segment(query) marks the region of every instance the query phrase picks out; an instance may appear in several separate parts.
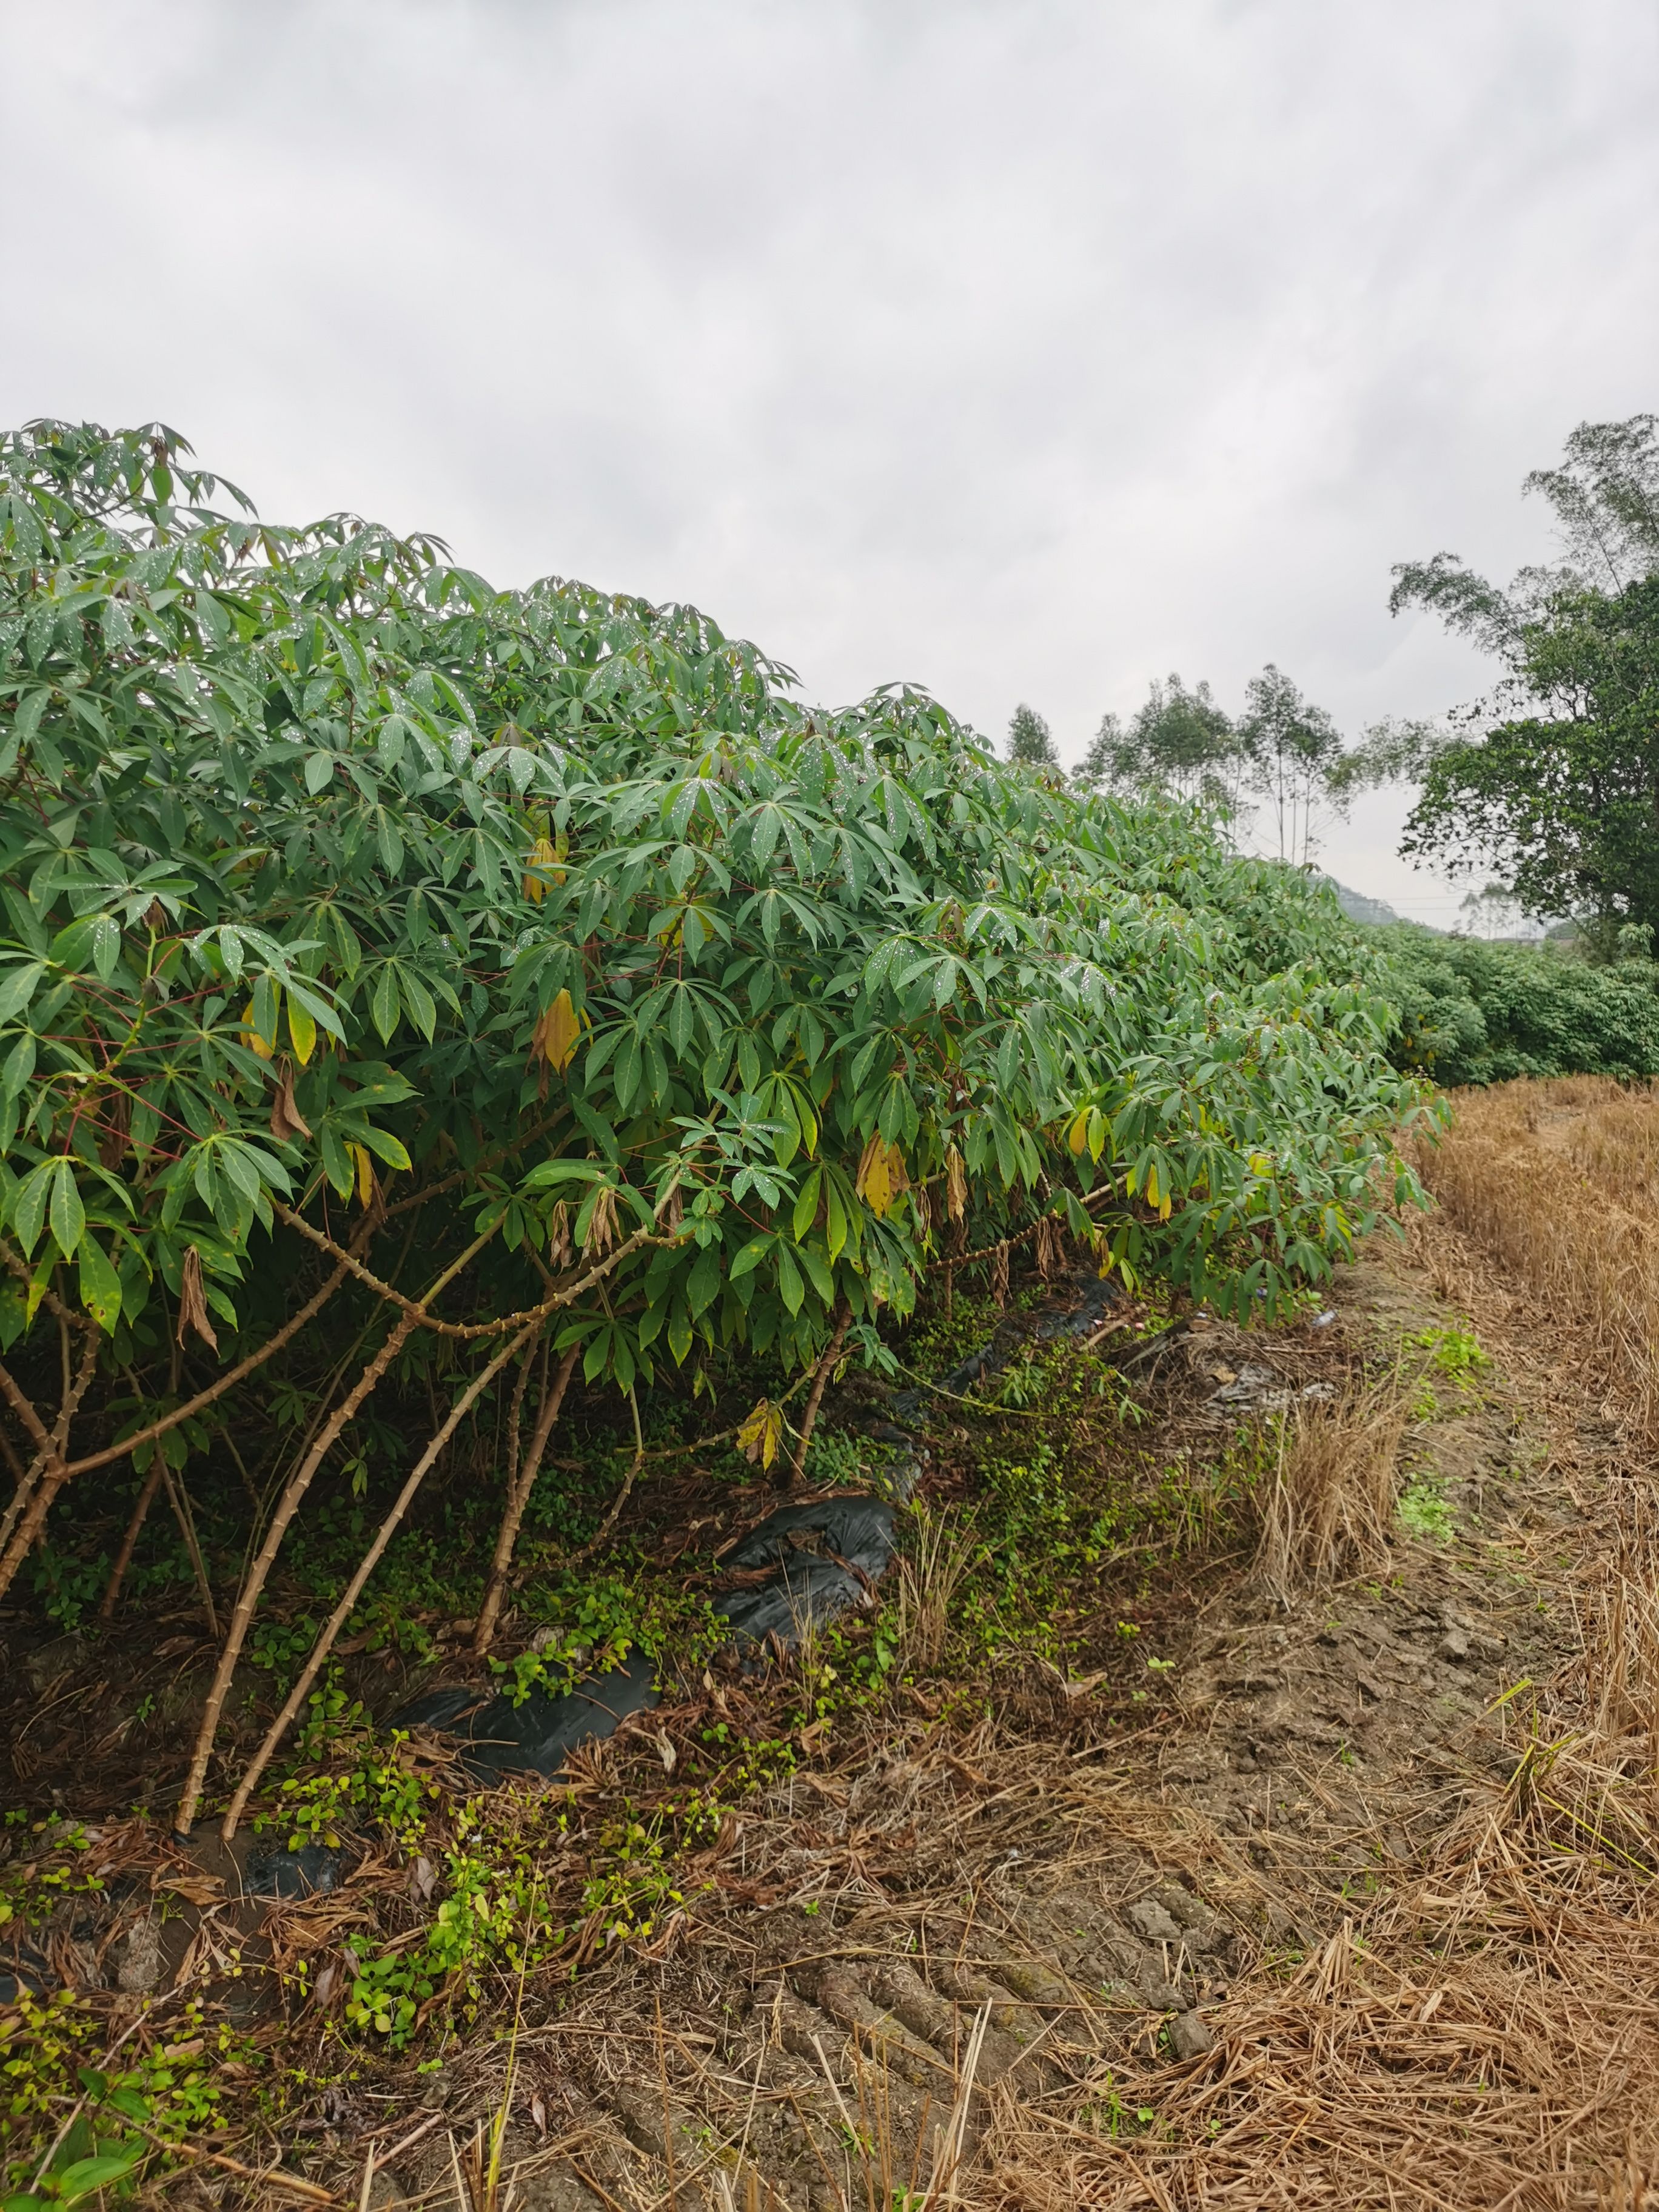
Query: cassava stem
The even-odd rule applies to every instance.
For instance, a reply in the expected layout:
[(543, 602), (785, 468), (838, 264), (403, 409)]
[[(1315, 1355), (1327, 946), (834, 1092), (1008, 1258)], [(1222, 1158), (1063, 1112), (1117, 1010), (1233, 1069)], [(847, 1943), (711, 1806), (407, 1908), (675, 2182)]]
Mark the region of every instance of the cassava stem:
[(137, 1540), (156, 1493), (161, 1486), (164, 1458), (159, 1449), (154, 1455), (147, 1477), (140, 1491), (100, 1602), (99, 1619), (106, 1623), (112, 1620), (126, 1571), (131, 1564)]
[[(0, 1389), (40, 1448), (0, 1524), (0, 1543), (7, 1547), (0, 1559), (0, 1597), (4, 1594), (59, 1490), (71, 1479), (127, 1456), (136, 1447), (159, 1438), (220, 1397), (274, 1355), (313, 1317), (345, 1279), (347, 1269), (342, 1263), (315, 1295), (270, 1340), (198, 1395), (122, 1442), (53, 1470), (52, 1440), (32, 1405), (3, 1366), (0, 1364)], [(29, 1532), (27, 1541), (6, 1542), (19, 1513), (27, 1511)], [(100, 1336), (94, 1328), (88, 1341), (88, 1352), (94, 1361)], [(58, 1457), (67, 1443), (67, 1425)]]
[(210, 1637), (216, 1643), (219, 1630), (210, 1584), (194, 1522), (193, 1511), (181, 1475), (175, 1474), (163, 1452), (158, 1451), (156, 1456), (161, 1462), (168, 1498), (192, 1569)]
[[(480, 1323), (453, 1323), (434, 1317), (426, 1310), (433, 1293), (416, 1304), (366, 1267), (357, 1258), (279, 1201), (273, 1208), (278, 1217), (322, 1250), (332, 1255), (359, 1280), (388, 1303), (416, 1317), (422, 1326), (431, 1332), (464, 1341), (500, 1335), (543, 1316), (568, 1299), (563, 1292), (549, 1302)], [(609, 1257), (597, 1261), (578, 1288), (586, 1286), (611, 1273), (623, 1259), (646, 1243), (669, 1245), (683, 1241), (678, 1232), (660, 1237), (644, 1227), (617, 1246)]]
[[(225, 1698), (260, 1595), (284, 1534), (318, 1469), (342, 1431), (372, 1393), (418, 1322), (419, 1309), (403, 1316), (349, 1394), (315, 1436), (279, 1499), (258, 1551), (246, 1572), (209, 1692), (175, 1821), (176, 1832), (187, 1836), (194, 1820)], [(426, 1297), (432, 1298), (469, 1263), (495, 1232), (491, 1230), (478, 1237), (432, 1285)]]
[(64, 1457), (74, 1417), (96, 1370), (100, 1339), (95, 1331), (86, 1339), (78, 1370), (72, 1378), (65, 1372), (64, 1394), (58, 1413), (42, 1454), (38, 1476), (0, 1563), (0, 1597), (3, 1597), (36, 1539), (44, 1529), (51, 1508), (69, 1477)]
[[(174, 1826), (179, 1835), (188, 1834), (199, 1803), (214, 1738), (232, 1675), (252, 1620), (253, 1609), (288, 1525), (317, 1468), (345, 1425), (377, 1384), (392, 1358), (423, 1318), (424, 1309), (497, 1233), (493, 1227), (481, 1234), (437, 1279), (412, 1312), (404, 1312), (381, 1351), (307, 1453), (305, 1462), (284, 1491), (259, 1552), (248, 1571), (208, 1698)], [(509, 1358), (551, 1313), (566, 1305), (613, 1269), (625, 1255), (651, 1237), (642, 1228), (610, 1255), (562, 1289), (525, 1318), (531, 1326), (512, 1340), (502, 1358)]]
[(851, 1322), (851, 1308), (844, 1296), (838, 1304), (833, 1333), (817, 1366), (803, 1415), (798, 1447), (786, 1481), (780, 1487), (793, 1487), (803, 1480), (807, 1451), (826, 1385), (839, 1358)]
[(212, 1384), (146, 1428), (104, 1449), (69, 1464), (64, 1470), (65, 1480), (92, 1471), (128, 1455), (136, 1447), (161, 1437), (215, 1401), (277, 1352), (310, 1321), (340, 1286), (348, 1271), (343, 1263), (313, 1297), (266, 1342)]
[(567, 1554), (561, 1564), (568, 1567), (583, 1562), (594, 1554), (609, 1538), (629, 1498), (646, 1455), (635, 1394), (631, 1386), (628, 1395), (635, 1436), (635, 1449), (623, 1483), (594, 1535), (574, 1551)]
[(50, 1445), (49, 1433), (32, 1403), (3, 1364), (0, 1364), (0, 1390), (18, 1416), (39, 1450), (48, 1451)]
[(222, 1707), (260, 1595), (284, 1534), (317, 1470), (343, 1430), (371, 1394), (416, 1325), (414, 1319), (404, 1316), (317, 1436), (284, 1489), (260, 1547), (246, 1576), (207, 1697), (174, 1826), (178, 1836), (187, 1837), (193, 1824)]
[[(304, 1702), (336, 1639), (426, 1475), (454, 1431), (495, 1375), (532, 1340), (538, 1325), (532, 1324), (490, 1360), (464, 1391), (414, 1467), (334, 1610), (318, 1637), (302, 1671), (240, 1782), (227, 1810), (221, 1832), (227, 1843), (234, 1837), (240, 1816), (270, 1760)], [(416, 1324), (406, 1320), (400, 1327), (406, 1331)]]
[(544, 1389), (537, 1423), (511, 1483), (474, 1638), (474, 1653), (480, 1656), (488, 1651), (501, 1610), (517, 1537), (528, 1500), (538, 1474), (548, 1441), (560, 1410), (581, 1347), (572, 1346), (561, 1361), (550, 1388)]

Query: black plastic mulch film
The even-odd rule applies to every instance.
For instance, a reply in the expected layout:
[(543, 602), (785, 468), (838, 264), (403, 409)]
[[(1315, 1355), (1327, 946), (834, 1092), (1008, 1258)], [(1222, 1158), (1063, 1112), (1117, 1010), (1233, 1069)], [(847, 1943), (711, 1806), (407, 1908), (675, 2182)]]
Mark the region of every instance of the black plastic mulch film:
[[(804, 1637), (864, 1601), (895, 1557), (897, 1502), (908, 1498), (921, 1471), (914, 1455), (891, 1468), (886, 1497), (842, 1495), (780, 1506), (725, 1554), (726, 1566), (747, 1573), (772, 1567), (771, 1579), (730, 1592), (714, 1602), (732, 1628), (729, 1649), (793, 1648)], [(640, 1653), (621, 1666), (588, 1675), (559, 1695), (535, 1687), (520, 1702), (465, 1686), (435, 1688), (399, 1706), (385, 1721), (388, 1729), (427, 1729), (453, 1739), (460, 1761), (479, 1784), (492, 1787), (519, 1773), (556, 1777), (580, 1745), (611, 1735), (625, 1719), (660, 1703), (662, 1683), (672, 1680), (672, 1662)], [(1021, 1343), (1091, 1334), (1121, 1293), (1086, 1267), (1075, 1278), (1081, 1301), (1068, 1311), (1042, 1313), (1033, 1328), (1012, 1316), (936, 1387), (956, 1396), (1005, 1367)], [(288, 1897), (333, 1888), (343, 1866), (343, 1852), (313, 1844), (298, 1853), (263, 1846), (250, 1856), (244, 1878), (246, 1893)], [(889, 1403), (894, 1420), (878, 1422), (868, 1431), (878, 1440), (911, 1447), (924, 1423), (927, 1387), (895, 1393)]]

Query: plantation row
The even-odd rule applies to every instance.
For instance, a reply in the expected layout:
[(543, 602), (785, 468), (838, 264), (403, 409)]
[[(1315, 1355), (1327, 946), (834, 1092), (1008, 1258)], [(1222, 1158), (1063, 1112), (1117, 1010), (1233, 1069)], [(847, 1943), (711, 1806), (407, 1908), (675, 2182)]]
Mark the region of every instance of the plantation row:
[(228, 1686), (307, 1492), (351, 1477), (374, 1508), (360, 1561), (265, 1747), (272, 1750), (425, 1480), (483, 1406), (501, 1425), (500, 1529), (477, 1633), (487, 1647), (520, 1524), (569, 1389), (611, 1396), (644, 1464), (648, 1392), (684, 1403), (748, 1363), (744, 1446), (781, 1475), (799, 1462), (829, 1364), (883, 1358), (878, 1317), (908, 1314), (924, 1278), (965, 1263), (1006, 1270), (1008, 1245), (1048, 1219), (1133, 1280), (1155, 1271), (1227, 1310), (1276, 1306), (1366, 1231), (1378, 1191), (1410, 1185), (1394, 1139), (1422, 1102), (1388, 1059), (1387, 966), (1293, 871), (1238, 860), (1186, 809), (1076, 797), (1039, 773), (1000, 764), (934, 701), (896, 686), (836, 714), (796, 704), (788, 672), (687, 606), (655, 607), (556, 580), (500, 592), (428, 538), (401, 539), (349, 516), (278, 530), (191, 462), (175, 434), (38, 423), (0, 444), (0, 705), (4, 938), (0, 946), (0, 1434), (15, 1487), (0, 1524), (0, 1591), (92, 1520), (125, 1522), (117, 1582), (150, 1503), (191, 1460), (238, 1468), (261, 1501), (179, 1818), (194, 1817)]
[[(1659, 963), (1640, 949), (1598, 965), (1552, 945), (1531, 946), (1443, 936), (1415, 925), (1396, 922), (1374, 933), (1389, 971), (1388, 992), (1397, 1013), (1389, 1052), (1401, 1067), (1420, 1070), (1447, 1087), (1486, 1085), (1522, 1078), (1547, 1079), (1570, 1074), (1596, 1074), (1626, 1079), (1659, 1075)], [(1638, 945), (1649, 931), (1634, 931)]]

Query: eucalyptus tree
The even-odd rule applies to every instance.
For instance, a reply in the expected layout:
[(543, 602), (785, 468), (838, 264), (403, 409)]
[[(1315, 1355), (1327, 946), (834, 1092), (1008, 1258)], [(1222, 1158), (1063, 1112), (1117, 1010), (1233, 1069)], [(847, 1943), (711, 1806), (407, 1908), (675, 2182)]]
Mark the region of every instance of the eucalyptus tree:
[(1230, 815), (1237, 809), (1241, 749), (1232, 720), (1215, 700), (1207, 681), (1189, 689), (1176, 673), (1164, 682), (1153, 681), (1146, 700), (1126, 725), (1114, 713), (1104, 715), (1079, 770), (1079, 780), (1090, 787), (1108, 789), (1129, 797), (1160, 793)]
[(1009, 725), (1007, 757), (1011, 762), (1058, 771), (1061, 763), (1047, 719), (1023, 702), (1017, 706)]
[(1247, 687), (1246, 709), (1237, 726), (1237, 740), (1245, 764), (1245, 785), (1261, 799), (1272, 822), (1279, 859), (1305, 866), (1312, 860), (1322, 815), (1346, 811), (1343, 740), (1329, 713), (1305, 699), (1295, 684), (1271, 663)]

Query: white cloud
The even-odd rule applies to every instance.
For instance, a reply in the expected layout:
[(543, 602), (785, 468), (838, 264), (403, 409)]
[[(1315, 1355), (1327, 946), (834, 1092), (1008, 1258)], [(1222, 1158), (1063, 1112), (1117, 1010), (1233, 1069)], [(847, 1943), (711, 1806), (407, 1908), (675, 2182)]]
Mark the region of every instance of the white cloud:
[[(1501, 573), (1545, 549), (1544, 519), (1516, 495), (1576, 422), (1651, 406), (1659, 323), (1659, 20), (1644, 0), (1402, 0), (1367, 10), (1311, 0), (939, 0), (292, 1), (82, 0), (73, 12), (12, 3), (0, 100), (9, 258), (0, 413), (168, 418), (276, 514), (348, 506), (446, 534), (462, 556), (505, 581), (552, 569), (661, 598), (688, 597), (799, 667), (811, 693), (842, 698), (897, 674), (921, 680), (989, 732), (1028, 696), (1076, 753), (1104, 708), (1130, 708), (1156, 674), (1208, 675), (1225, 701), (1272, 658), (1353, 729), (1382, 714), (1431, 711), (1479, 687), (1478, 664), (1425, 622), (1389, 623), (1389, 565), (1449, 545)], [(1392, 858), (1394, 799), (1379, 799), (1328, 854), (1339, 873), (1397, 902), (1430, 889)]]

